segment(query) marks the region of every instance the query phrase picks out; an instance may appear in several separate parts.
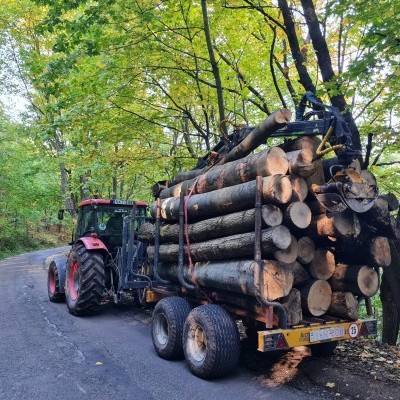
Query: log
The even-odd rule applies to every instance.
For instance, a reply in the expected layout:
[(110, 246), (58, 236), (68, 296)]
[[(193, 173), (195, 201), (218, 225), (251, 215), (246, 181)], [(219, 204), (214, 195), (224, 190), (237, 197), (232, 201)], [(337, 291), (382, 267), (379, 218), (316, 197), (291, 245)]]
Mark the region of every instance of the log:
[(330, 281), (333, 291), (348, 291), (356, 295), (371, 297), (379, 290), (379, 277), (376, 271), (371, 267), (364, 265), (350, 265), (339, 263), (336, 267), (335, 271)]
[[(194, 243), (190, 244), (190, 252), (193, 262), (200, 261), (210, 261), (226, 259), (250, 257), (254, 255), (255, 232), (251, 232), (211, 240), (204, 242)], [(269, 228), (262, 231), (261, 246), (263, 255), (269, 254), (279, 249), (287, 249), (291, 244), (291, 238), (290, 231), (285, 227), (281, 225)], [(159, 260), (163, 262), (175, 262), (178, 258), (179, 249), (177, 244), (161, 244), (159, 248)], [(148, 255), (150, 259), (154, 259), (154, 246), (148, 246)], [(187, 248), (185, 245), (184, 253), (187, 260)]]
[(196, 178), (184, 181), (176, 185), (163, 190), (160, 194), (160, 198), (179, 197), (182, 191), (186, 196), (190, 192), (193, 194), (200, 194), (254, 180), (258, 175), (263, 177), (278, 174), (286, 174), (288, 167), (288, 163), (285, 152), (278, 147), (273, 147), (265, 151), (236, 161), (220, 165), (215, 166)]
[(314, 164), (315, 171), (313, 174), (306, 178), (307, 185), (310, 190), (311, 190), (312, 185), (316, 185), (321, 186), (325, 184), (326, 182), (321, 158), (313, 161), (313, 166)]
[(313, 153), (309, 150), (303, 149), (305, 150), (298, 150), (286, 153), (289, 164), (289, 173), (292, 174), (298, 175), (305, 178), (311, 176), (316, 171), (316, 167), (313, 163)]
[(309, 207), (305, 203), (301, 202), (291, 202), (285, 210), (283, 214), (283, 223), (290, 229), (305, 229), (310, 225), (312, 216)]
[(301, 295), (299, 289), (292, 288), (287, 296), (283, 297), (280, 301), (287, 311), (288, 325), (292, 326), (299, 324), (303, 317), (301, 305)]
[(313, 199), (315, 200), (312, 200), (306, 201), (306, 203), (310, 209), (313, 216), (318, 215), (325, 214), (327, 213), (327, 209), (317, 200)]
[(325, 314), (328, 310), (331, 303), (332, 291), (331, 287), (327, 281), (321, 280), (311, 280), (302, 286), (300, 290), (301, 294), (303, 312), (310, 314), (317, 317)]
[[(388, 238), (381, 236), (376, 236), (366, 240), (358, 247), (351, 246), (349, 249), (343, 248), (341, 252), (337, 252), (337, 260), (346, 264), (366, 264), (375, 267), (386, 267), (390, 265), (391, 261), (390, 243)], [(343, 243), (341, 247), (345, 247), (347, 243)]]
[(397, 232), (395, 220), (391, 216), (389, 210), (389, 205), (387, 200), (381, 197), (378, 197), (375, 202), (371, 209), (366, 212), (359, 214), (359, 217), (365, 227), (364, 229), (382, 236), (385, 236), (391, 239), (397, 239), (398, 232)]
[[(255, 221), (255, 211), (253, 209), (243, 211), (203, 220), (189, 225), (188, 230), (190, 242), (199, 242), (221, 237), (242, 233), (254, 231)], [(261, 219), (263, 228), (281, 225), (283, 219), (281, 210), (276, 206), (270, 204), (262, 205)], [(165, 224), (160, 226), (160, 242), (165, 243), (169, 242), (178, 243), (179, 237), (179, 224)], [(154, 244), (154, 225), (150, 223), (145, 223), (140, 228), (138, 234), (141, 241), (150, 244)]]
[(358, 237), (361, 231), (360, 223), (355, 213), (348, 211), (340, 213), (335, 213), (334, 215), (330, 215), (322, 214), (324, 215), (313, 216), (309, 228), (306, 230), (312, 238), (316, 238), (320, 236), (334, 238), (354, 238)]
[(296, 259), (298, 255), (298, 247), (297, 240), (292, 234), (291, 236), (290, 245), (285, 249), (278, 249), (273, 252), (273, 255), (275, 259), (283, 263), (288, 264), (293, 263)]
[(297, 261), (302, 264), (308, 264), (313, 260), (315, 253), (315, 244), (313, 240), (309, 237), (305, 236), (298, 239), (298, 252)]
[(350, 292), (332, 292), (332, 298), (331, 303), (327, 314), (341, 318), (353, 320), (358, 320), (358, 302), (354, 295)]
[(292, 187), (292, 196), (290, 202), (299, 201), (304, 202), (307, 197), (308, 193), (308, 188), (307, 183), (305, 179), (295, 175), (290, 175), (289, 177)]
[[(184, 266), (184, 276), (186, 281), (204, 288), (215, 290), (221, 290), (238, 293), (251, 296), (255, 296), (254, 276), (254, 261), (247, 260), (233, 261), (195, 263), (193, 267), (193, 277), (187, 265)], [(271, 301), (288, 295), (293, 286), (293, 275), (289, 267), (272, 260), (262, 260), (263, 284), (261, 290), (264, 297)], [(159, 273), (161, 278), (179, 284), (178, 277), (178, 268), (177, 264), (171, 264), (161, 263), (159, 266)]]
[(290, 110), (284, 108), (274, 112), (270, 116), (254, 129), (250, 133), (246, 138), (229, 152), (222, 161), (223, 164), (245, 157), (260, 145), (265, 143), (266, 139), (279, 129), (287, 125), (290, 121), (292, 114)]
[(172, 180), (174, 185), (187, 180), (192, 179), (202, 174), (204, 169), (192, 169), (194, 170), (184, 171), (180, 172), (175, 175)]
[[(243, 210), (253, 207), (255, 202), (256, 184), (255, 180), (246, 183), (201, 194), (192, 195), (187, 202), (187, 213), (190, 221), (207, 218)], [(288, 203), (292, 195), (292, 190), (289, 178), (280, 174), (263, 178), (263, 198), (264, 202), (278, 205)], [(161, 200), (161, 216), (163, 220), (170, 221), (177, 221), (179, 217), (179, 207), (180, 199), (174, 197)], [(150, 208), (152, 216), (155, 217), (156, 213), (156, 202), (153, 202)]]
[(360, 175), (361, 178), (369, 184), (372, 185), (377, 185), (377, 182), (375, 176), (370, 171), (366, 170), (361, 170)]
[(286, 264), (291, 268), (294, 278), (293, 285), (295, 287), (299, 287), (311, 279), (310, 275), (307, 271), (299, 262), (296, 261), (290, 264)]
[(323, 280), (327, 280), (332, 277), (334, 273), (336, 268), (334, 255), (331, 251), (324, 249), (316, 249), (314, 257), (310, 264), (308, 268), (310, 275), (315, 279)]

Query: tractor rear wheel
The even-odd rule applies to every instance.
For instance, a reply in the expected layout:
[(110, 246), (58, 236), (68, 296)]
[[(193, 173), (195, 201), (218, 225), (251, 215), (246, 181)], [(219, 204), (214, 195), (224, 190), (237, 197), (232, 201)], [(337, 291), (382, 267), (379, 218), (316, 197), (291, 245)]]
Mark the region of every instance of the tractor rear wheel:
[(175, 296), (162, 299), (156, 305), (153, 312), (151, 333), (154, 347), (158, 355), (162, 358), (169, 360), (183, 358), (182, 334), (185, 321), (192, 308), (189, 302), (183, 298)]
[(185, 358), (189, 367), (193, 374), (201, 378), (208, 379), (226, 376), (235, 369), (238, 363), (240, 355), (240, 341), (238, 329), (235, 320), (222, 307), (212, 304), (197, 307), (191, 311), (186, 320), (183, 335), (183, 345)]
[(83, 315), (97, 311), (104, 297), (105, 289), (105, 269), (103, 255), (97, 251), (88, 251), (83, 244), (77, 244), (72, 248), (68, 258), (66, 270), (66, 281), (65, 288), (67, 304), (70, 313), (77, 315)]
[(65, 294), (60, 290), (62, 286), (56, 264), (52, 261), (49, 266), (48, 271), (48, 281), (47, 279), (48, 292), (49, 300), (56, 303), (65, 301)]

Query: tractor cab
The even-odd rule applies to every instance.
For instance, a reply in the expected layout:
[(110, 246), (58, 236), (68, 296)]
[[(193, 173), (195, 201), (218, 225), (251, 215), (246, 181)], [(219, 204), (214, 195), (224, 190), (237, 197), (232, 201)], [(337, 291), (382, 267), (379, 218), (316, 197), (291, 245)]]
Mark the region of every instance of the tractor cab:
[[(100, 239), (105, 245), (110, 253), (115, 255), (117, 248), (122, 247), (123, 237), (123, 232), (124, 224), (127, 225), (132, 219), (135, 225), (132, 230), (137, 231), (141, 224), (145, 222), (147, 209), (147, 204), (144, 202), (138, 202), (119, 200), (89, 199), (80, 203), (79, 208), (79, 214), (78, 221), (74, 238), (76, 240), (82, 237), (94, 236)], [(135, 216), (132, 215), (134, 207), (136, 211)]]

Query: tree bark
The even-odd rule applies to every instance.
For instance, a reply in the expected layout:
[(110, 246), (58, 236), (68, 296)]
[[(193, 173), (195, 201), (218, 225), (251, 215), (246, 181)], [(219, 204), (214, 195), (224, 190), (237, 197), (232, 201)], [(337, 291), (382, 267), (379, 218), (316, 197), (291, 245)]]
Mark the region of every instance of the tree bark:
[(379, 290), (379, 277), (376, 271), (371, 267), (363, 265), (352, 265), (342, 264), (338, 263), (336, 267), (335, 271), (330, 281), (330, 283), (334, 291), (348, 291), (356, 295), (371, 297)]
[[(216, 216), (243, 210), (253, 207), (255, 203), (256, 183), (255, 181), (245, 183), (225, 188), (202, 194), (192, 195), (187, 202), (187, 212), (189, 220), (200, 219)], [(283, 175), (274, 175), (272, 176), (263, 178), (263, 199), (265, 203), (280, 204), (286, 204), (290, 199), (292, 195), (292, 190), (289, 178)], [(163, 220), (170, 221), (177, 221), (179, 217), (179, 198), (169, 198), (161, 200), (161, 216)], [(154, 218), (156, 214), (156, 203), (154, 202), (149, 209)]]
[[(188, 230), (190, 242), (199, 242), (221, 237), (242, 233), (254, 231), (255, 223), (255, 213), (254, 209), (244, 211), (213, 218), (203, 220), (189, 225)], [(262, 206), (262, 226), (265, 227), (277, 226), (281, 224), (282, 220), (282, 211), (276, 206), (268, 204)], [(166, 224), (160, 226), (160, 242), (165, 243), (169, 242), (174, 243), (178, 243), (179, 239), (179, 224)], [(153, 245), (155, 232), (153, 223), (145, 223), (139, 228), (139, 240)]]
[(331, 303), (332, 290), (328, 282), (321, 280), (311, 280), (302, 286), (300, 290), (301, 292), (302, 303), (303, 311), (317, 317), (325, 314), (328, 310)]
[(350, 292), (332, 292), (332, 300), (327, 314), (341, 318), (353, 320), (358, 320), (358, 302), (354, 295)]
[[(244, 260), (240, 261), (232, 260), (233, 261), (196, 263), (193, 268), (193, 276), (186, 264), (184, 267), (184, 276), (186, 281), (204, 288), (244, 294), (244, 295), (255, 296), (254, 275), (254, 261), (248, 261)], [(262, 293), (269, 301), (273, 301), (277, 299), (288, 295), (293, 286), (293, 276), (291, 270), (286, 266), (271, 260), (264, 260), (262, 263), (263, 285), (261, 289)], [(159, 266), (159, 271), (161, 278), (179, 284), (178, 275), (178, 265), (162, 263)]]
[[(250, 232), (216, 239), (209, 240), (205, 242), (193, 243), (190, 246), (190, 254), (193, 262), (200, 261), (210, 261), (228, 259), (249, 257), (254, 255), (254, 248), (255, 236), (254, 232)], [(261, 246), (263, 255), (269, 254), (279, 249), (285, 249), (289, 247), (291, 243), (291, 238), (289, 230), (283, 225), (269, 228), (262, 231)], [(176, 244), (162, 244), (159, 248), (159, 260), (163, 262), (178, 262), (179, 246)], [(150, 259), (154, 259), (154, 246), (148, 246), (148, 255)], [(185, 245), (184, 253), (187, 260), (187, 253), (188, 249)]]
[(220, 165), (215, 166), (198, 177), (185, 181), (161, 191), (160, 196), (162, 199), (170, 197), (179, 197), (182, 191), (186, 196), (190, 192), (194, 194), (204, 193), (254, 180), (258, 175), (263, 177), (278, 174), (286, 174), (288, 167), (288, 163), (286, 155), (281, 148), (273, 147), (265, 151), (236, 161)]

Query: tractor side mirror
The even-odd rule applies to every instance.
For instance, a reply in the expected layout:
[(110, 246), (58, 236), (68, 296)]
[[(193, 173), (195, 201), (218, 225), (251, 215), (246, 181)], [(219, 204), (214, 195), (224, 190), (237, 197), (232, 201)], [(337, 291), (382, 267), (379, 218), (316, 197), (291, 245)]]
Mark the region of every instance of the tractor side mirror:
[(58, 212), (58, 218), (60, 221), (64, 219), (64, 209), (60, 209)]

